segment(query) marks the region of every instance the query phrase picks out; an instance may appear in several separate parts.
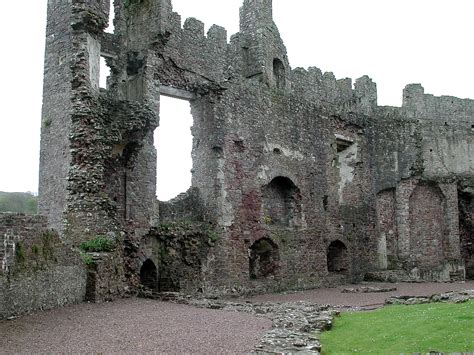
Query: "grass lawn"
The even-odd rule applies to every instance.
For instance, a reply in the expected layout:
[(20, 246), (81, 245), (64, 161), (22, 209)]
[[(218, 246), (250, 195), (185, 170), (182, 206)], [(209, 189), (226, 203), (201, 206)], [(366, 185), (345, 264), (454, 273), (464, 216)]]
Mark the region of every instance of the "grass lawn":
[(460, 304), (444, 303), (436, 303), (408, 306), (403, 305), (389, 306), (374, 311), (362, 312), (348, 312), (335, 319), (333, 329), (322, 333), (321, 337), (322, 349), (322, 354), (345, 354), (350, 353), (393, 354), (436, 351), (443, 352), (474, 352), (474, 300)]

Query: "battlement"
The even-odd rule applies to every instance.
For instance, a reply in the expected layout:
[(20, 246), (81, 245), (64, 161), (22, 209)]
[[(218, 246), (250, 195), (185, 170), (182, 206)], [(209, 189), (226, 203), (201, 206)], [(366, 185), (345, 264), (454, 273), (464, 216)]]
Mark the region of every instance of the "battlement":
[(318, 102), (325, 105), (330, 104), (344, 106), (346, 110), (352, 110), (366, 114), (370, 114), (377, 106), (377, 90), (376, 85), (368, 76), (364, 76), (356, 80), (354, 87), (351, 78), (337, 79), (332, 72), (326, 72), (323, 74), (319, 68), (311, 67), (306, 70), (302, 68), (297, 68), (292, 71), (292, 88), (295, 93), (313, 102)]
[(438, 97), (430, 94), (425, 94), (424, 89), (421, 84), (411, 84), (406, 86), (403, 92), (403, 103), (402, 107), (404, 108), (415, 117), (430, 120), (437, 121), (441, 123), (445, 122), (446, 124), (453, 123), (469, 122), (473, 123), (474, 111), (474, 100), (470, 99), (462, 99), (450, 96), (442, 96)]

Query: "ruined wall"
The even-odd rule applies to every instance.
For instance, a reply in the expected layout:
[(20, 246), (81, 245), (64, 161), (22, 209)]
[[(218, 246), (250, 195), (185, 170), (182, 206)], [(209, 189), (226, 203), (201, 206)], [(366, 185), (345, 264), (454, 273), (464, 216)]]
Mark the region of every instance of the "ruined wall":
[(43, 310), (83, 301), (86, 289), (86, 273), (78, 254), (72, 251), (61, 242), (57, 233), (47, 227), (46, 218), (38, 216), (27, 216), (19, 214), (0, 214), (0, 259), (2, 267), (0, 271), (0, 319), (20, 314), (39, 310)]
[(210, 250), (221, 237), (212, 224), (184, 221), (163, 223), (159, 226), (151, 229), (138, 243), (134, 244), (130, 241), (125, 251), (125, 265), (130, 284), (137, 288), (142, 285), (156, 292), (166, 292), (203, 293), (203, 273), (204, 263)]
[(71, 159), (69, 148), (69, 134), (71, 130), (71, 119), (68, 113), (71, 111), (71, 80), (70, 63), (72, 52), (71, 8), (64, 5), (64, 1), (54, 0), (48, 0), (48, 17), (46, 33), (46, 44), (44, 68), (43, 99), (41, 130), (40, 168), (39, 181), (39, 194), (38, 209), (40, 213), (48, 217), (50, 226), (62, 232), (63, 226), (63, 213), (66, 208), (67, 180)]
[(160, 202), (159, 207), (159, 222), (164, 223), (174, 221), (203, 221), (205, 217), (205, 211), (203, 205), (203, 203), (197, 188), (190, 188), (186, 192), (179, 195), (177, 197), (166, 202)]
[[(240, 32), (232, 36), (228, 44), (225, 28), (213, 25), (205, 35), (203, 23), (193, 18), (182, 21), (169, 0), (114, 1), (115, 34), (103, 34), (108, 17), (109, 0), (93, 2), (78, 0), (60, 5), (50, 0), (50, 34), (69, 33), (68, 43), (47, 42), (47, 62), (54, 59), (51, 51), (66, 50), (70, 68), (60, 73), (45, 71), (45, 83), (56, 80), (71, 83), (57, 98), (72, 105), (61, 113), (62, 125), (43, 132), (42, 157), (59, 153), (53, 144), (60, 144), (64, 157), (52, 164), (42, 160), (44, 208), (54, 226), (65, 219), (64, 240), (73, 245), (103, 234), (124, 247), (124, 253), (105, 255), (102, 262), (89, 269), (90, 281), (103, 274), (94, 285), (99, 299), (121, 294), (127, 281), (133, 288), (164, 273), (181, 289), (214, 293), (237, 293), (304, 288), (361, 280), (368, 271), (401, 270), (408, 279), (447, 280), (463, 276), (459, 224), (460, 218), (464, 261), (470, 264), (470, 237), (466, 237), (468, 206), (459, 214), (458, 188), (472, 188), (473, 101), (425, 95), (420, 85), (406, 86), (403, 107), (378, 107), (376, 85), (367, 75), (357, 80), (339, 79), (316, 68), (290, 68), (286, 49), (272, 18), (272, 0), (244, 0), (240, 13)], [(166, 203), (156, 201), (156, 156), (152, 133), (159, 123), (160, 94), (190, 100), (193, 119), (193, 166), (192, 187), (187, 194)], [(204, 232), (163, 231), (170, 221), (186, 222), (196, 220), (212, 227), (218, 237), (209, 244)], [(99, 57), (103, 56), (112, 70), (106, 90), (98, 89)], [(57, 192), (46, 180), (56, 172), (55, 164), (59, 164)], [(124, 257), (124, 276), (115, 262)], [(114, 283), (106, 283), (106, 273), (113, 275)], [(56, 90), (45, 84), (45, 96)], [(46, 100), (44, 111), (55, 112)], [(71, 16), (71, 27), (66, 26), (66, 17)]]

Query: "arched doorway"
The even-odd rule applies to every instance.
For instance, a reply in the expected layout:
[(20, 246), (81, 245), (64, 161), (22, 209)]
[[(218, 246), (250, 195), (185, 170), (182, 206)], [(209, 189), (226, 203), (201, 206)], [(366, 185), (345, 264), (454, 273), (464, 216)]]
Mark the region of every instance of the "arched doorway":
[(274, 242), (267, 238), (263, 238), (255, 242), (249, 249), (249, 274), (251, 279), (264, 279), (277, 274), (279, 267), (279, 258), (278, 247)]
[(344, 243), (339, 240), (331, 242), (327, 250), (327, 267), (329, 272), (338, 273), (343, 273), (349, 271), (349, 259), (348, 252), (347, 248)]
[(140, 270), (140, 278), (141, 284), (145, 287), (153, 290), (157, 290), (158, 288), (158, 272), (156, 267), (152, 260), (148, 259), (143, 263), (143, 264)]

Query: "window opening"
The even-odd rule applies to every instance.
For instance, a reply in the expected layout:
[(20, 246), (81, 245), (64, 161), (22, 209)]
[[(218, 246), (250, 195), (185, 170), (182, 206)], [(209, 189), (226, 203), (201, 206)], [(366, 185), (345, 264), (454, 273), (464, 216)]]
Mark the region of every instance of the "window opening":
[(157, 151), (157, 198), (162, 201), (167, 201), (185, 191), (191, 186), (191, 178), (192, 160), (191, 156), (192, 146), (192, 141), (191, 128), (193, 121), (190, 109), (190, 105), (189, 101), (181, 100), (168, 97), (161, 95), (160, 100), (160, 126), (155, 130), (154, 137), (155, 147)]
[(114, 4), (114, 0), (110, 0), (110, 6), (109, 19), (108, 26), (105, 30), (105, 32), (110, 33), (114, 33), (114, 23), (115, 13)]
[(104, 57), (100, 57), (100, 70), (99, 87), (102, 88), (106, 89), (107, 87), (107, 80), (110, 75), (110, 69), (106, 62), (105, 58)]

